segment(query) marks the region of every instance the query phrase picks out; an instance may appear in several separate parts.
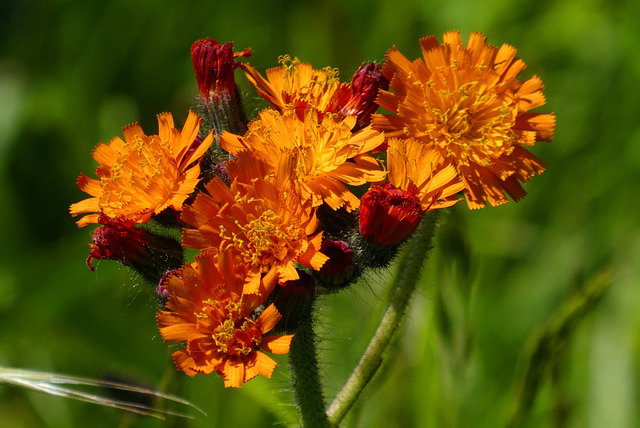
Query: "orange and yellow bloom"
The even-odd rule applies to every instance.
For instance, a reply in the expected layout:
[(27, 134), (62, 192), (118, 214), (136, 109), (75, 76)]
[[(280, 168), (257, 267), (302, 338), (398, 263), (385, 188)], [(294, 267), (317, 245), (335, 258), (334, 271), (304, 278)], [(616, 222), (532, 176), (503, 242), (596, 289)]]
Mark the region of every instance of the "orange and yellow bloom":
[(362, 196), (359, 217), (360, 235), (380, 246), (395, 246), (407, 238), (416, 230), (425, 212), (452, 206), (460, 200), (456, 195), (465, 188), (453, 165), (444, 164), (442, 159), (434, 149), (412, 138), (404, 140), (391, 138), (388, 145), (387, 162), (389, 181), (385, 186), (374, 185)]
[(362, 64), (354, 74), (350, 84), (340, 82), (338, 75), (338, 70), (328, 67), (319, 70), (313, 68), (310, 64), (302, 63), (297, 59), (291, 60), (289, 56), (285, 56), (280, 59), (281, 66), (268, 69), (266, 73), (266, 79), (255, 69), (249, 65), (243, 66), (247, 77), (257, 90), (259, 95), (271, 103), (273, 107), (282, 112), (287, 109), (293, 109), (302, 120), (307, 110), (315, 110), (320, 119), (326, 114), (336, 114), (336, 121), (346, 116), (356, 116), (357, 122), (354, 131), (360, 130), (369, 124), (372, 115), (378, 107), (374, 101), (380, 89), (388, 89), (389, 81), (381, 74), (379, 65), (371, 62)]
[(162, 338), (167, 342), (185, 342), (186, 346), (173, 354), (173, 359), (178, 369), (191, 376), (216, 372), (223, 377), (225, 387), (238, 387), (260, 374), (270, 378), (277, 363), (260, 350), (264, 350), (276, 354), (288, 353), (293, 335), (277, 336), (267, 336), (282, 317), (272, 303), (256, 317), (253, 312), (263, 303), (266, 296), (243, 294), (243, 268), (236, 266), (234, 260), (224, 257), (218, 258), (213, 255), (198, 256), (194, 266), (187, 264), (179, 272), (169, 275), (165, 283), (168, 294), (165, 310), (158, 310), (157, 321)]
[(393, 138), (389, 142), (387, 154), (387, 166), (389, 170), (389, 182), (397, 188), (417, 196), (424, 212), (448, 207), (457, 203), (459, 199), (455, 195), (464, 189), (464, 184), (458, 176), (454, 167), (449, 164), (444, 164), (442, 159), (437, 152), (426, 145), (412, 138), (404, 140)]
[(101, 143), (94, 149), (92, 156), (99, 164), (96, 170), (97, 180), (81, 174), (77, 181), (78, 187), (92, 197), (71, 205), (70, 214), (75, 215), (89, 213), (77, 222), (79, 227), (97, 223), (99, 215), (103, 215), (112, 220), (130, 221), (136, 223), (147, 223), (154, 214), (159, 214), (168, 207), (181, 212), (183, 203), (199, 182), (200, 160), (213, 141), (212, 134), (200, 141), (197, 137), (201, 120), (195, 113), (190, 112), (182, 131), (175, 129), (172, 115), (168, 113), (158, 114), (159, 134), (147, 136), (136, 122), (123, 128), (125, 140), (116, 137), (108, 144)]
[(420, 39), (423, 58), (411, 62), (394, 47), (387, 54), (383, 74), (391, 81), (390, 88), (393, 92), (381, 91), (377, 101), (384, 108), (394, 114), (374, 115), (372, 122), (375, 128), (386, 132), (388, 137), (414, 138), (438, 152), (441, 157), (454, 166), (464, 181), (467, 202), (471, 209), (484, 207), (487, 200), (494, 206), (507, 202), (505, 192), (515, 200), (520, 200), (526, 193), (519, 182), (526, 182), (534, 175), (544, 172), (544, 164), (524, 148), (534, 145), (536, 141), (547, 141), (552, 138), (555, 119), (553, 114), (530, 113), (530, 110), (545, 104), (542, 81), (535, 76), (521, 83), (516, 77), (526, 68), (524, 62), (515, 57), (516, 50), (507, 44), (499, 48), (486, 43), (486, 37), (474, 32), (464, 47), (459, 32), (449, 32), (444, 35), (444, 43), (440, 44), (434, 35)]
[(303, 116), (305, 111), (309, 109), (315, 109), (321, 116), (327, 113), (336, 113), (350, 99), (351, 91), (348, 83), (341, 83), (338, 77), (338, 71), (329, 67), (318, 70), (313, 68), (310, 64), (302, 63), (296, 58), (291, 60), (289, 56), (284, 56), (280, 58), (281, 66), (271, 68), (266, 70), (266, 79), (254, 68), (248, 64), (243, 67), (249, 81), (256, 87), (258, 94), (267, 100), (279, 111), (283, 111), (287, 108), (293, 109)]
[(310, 204), (303, 204), (297, 194), (287, 187), (287, 181), (275, 182), (267, 176), (261, 177), (266, 170), (262, 162), (254, 158), (248, 153), (243, 153), (236, 161), (230, 162), (229, 168), (249, 172), (249, 176), (256, 174), (255, 178), (241, 177), (235, 179), (228, 188), (217, 176), (205, 186), (206, 192), (200, 192), (192, 205), (185, 208), (181, 218), (183, 222), (190, 226), (183, 229), (183, 246), (214, 253), (225, 253), (237, 259), (247, 267), (245, 293), (270, 292), (276, 282), (295, 280), (299, 277), (294, 264), (299, 263), (317, 271), (328, 258), (320, 252), (322, 233), (316, 233), (318, 222)]
[(333, 115), (325, 115), (320, 121), (315, 110), (307, 110), (302, 120), (291, 110), (280, 112), (268, 109), (260, 112), (259, 117), (250, 123), (248, 131), (243, 137), (229, 133), (222, 133), (220, 144), (225, 150), (234, 155), (246, 150), (261, 159), (265, 160), (271, 171), (282, 179), (289, 179), (293, 181), (295, 190), (303, 201), (309, 201), (315, 207), (325, 203), (335, 210), (343, 206), (350, 211), (360, 206), (358, 198), (350, 192), (346, 185), (357, 186), (370, 182), (377, 182), (383, 180), (386, 173), (369, 153), (384, 142), (384, 135), (367, 127), (355, 133), (351, 132), (356, 123), (356, 118), (350, 115), (343, 120), (337, 121)]

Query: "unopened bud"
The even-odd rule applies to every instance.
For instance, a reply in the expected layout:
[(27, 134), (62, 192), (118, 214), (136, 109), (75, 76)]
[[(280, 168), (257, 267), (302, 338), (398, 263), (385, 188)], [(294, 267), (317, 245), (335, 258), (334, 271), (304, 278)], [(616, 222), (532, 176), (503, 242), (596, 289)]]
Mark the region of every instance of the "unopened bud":
[(160, 280), (157, 286), (155, 291), (157, 299), (161, 306), (165, 305), (169, 297), (170, 293), (169, 288), (167, 284), (169, 277), (173, 275), (181, 277), (181, 269), (175, 269), (174, 270), (170, 270), (165, 273)]
[(278, 332), (293, 332), (299, 326), (303, 319), (309, 315), (315, 300), (316, 292), (316, 286), (312, 277), (304, 271), (298, 271), (299, 279), (285, 282), (283, 285), (276, 287), (272, 294), (273, 302), (282, 316), (274, 330)]
[(374, 185), (362, 196), (359, 215), (360, 231), (362, 237), (381, 247), (397, 245), (406, 239), (415, 231), (419, 224), (423, 214), (420, 201), (416, 196), (395, 187), (390, 182), (384, 186)]
[(319, 271), (314, 273), (319, 285), (328, 292), (332, 292), (340, 290), (350, 285), (357, 277), (356, 273), (358, 270), (354, 262), (354, 253), (347, 242), (343, 241), (337, 241), (327, 240), (322, 242), (321, 248), (321, 252), (329, 257)]
[(134, 227), (133, 223), (107, 220), (103, 217), (99, 221), (103, 224), (95, 230), (93, 236), (93, 241), (87, 263), (90, 270), (94, 271), (93, 260), (114, 260), (132, 268), (150, 282), (157, 283), (168, 270), (177, 269), (183, 264), (183, 250), (179, 243), (172, 238), (160, 236), (144, 229)]
[(371, 116), (377, 110), (378, 106), (375, 102), (379, 90), (387, 90), (389, 87), (389, 82), (381, 73), (381, 66), (370, 61), (369, 63), (363, 63), (355, 73), (352, 79), (351, 84), (352, 96), (342, 110), (343, 114), (347, 115), (356, 116), (357, 122), (353, 132), (368, 126), (371, 121)]
[(251, 57), (250, 49), (246, 49), (242, 52), (236, 53), (233, 52), (233, 43), (220, 44), (214, 38), (206, 38), (198, 40), (192, 44), (191, 53), (195, 73), (201, 97), (207, 102), (212, 100), (216, 101), (221, 98), (235, 98), (237, 94), (237, 90), (234, 78), (234, 70), (241, 65), (234, 61), (239, 57)]
[(227, 166), (228, 161), (222, 161), (217, 164), (214, 168), (214, 172), (216, 176), (222, 180), (227, 186), (230, 186), (232, 180), (231, 180)]
[[(225, 130), (240, 135), (245, 133), (248, 121), (242, 106), (241, 98), (234, 77), (234, 70), (243, 65), (234, 61), (239, 57), (251, 57), (250, 49), (233, 53), (233, 43), (220, 44), (211, 37), (195, 41), (191, 48), (192, 60), (200, 94), (200, 108), (204, 123), (203, 129), (207, 132), (214, 131), (217, 137)], [(212, 145), (209, 151), (214, 160), (219, 160), (223, 154), (217, 145)]]

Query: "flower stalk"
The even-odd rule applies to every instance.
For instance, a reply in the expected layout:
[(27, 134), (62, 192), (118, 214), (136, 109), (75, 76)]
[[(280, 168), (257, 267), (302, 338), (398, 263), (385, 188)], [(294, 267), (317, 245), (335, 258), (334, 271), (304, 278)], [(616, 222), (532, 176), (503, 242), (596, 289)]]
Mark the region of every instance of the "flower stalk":
[(347, 414), (382, 364), (384, 353), (399, 328), (411, 298), (418, 285), (421, 270), (427, 258), (435, 232), (437, 219), (437, 212), (433, 212), (426, 215), (404, 252), (398, 267), (398, 274), (391, 285), (393, 292), (392, 296), (378, 327), (359, 362), (347, 381), (329, 407), (327, 412), (331, 426), (338, 426)]
[(290, 362), (295, 398), (304, 428), (321, 428), (330, 427), (326, 412), (325, 400), (323, 395), (318, 364), (315, 333), (313, 329), (313, 319), (310, 311), (308, 316), (304, 318), (296, 331), (290, 350)]

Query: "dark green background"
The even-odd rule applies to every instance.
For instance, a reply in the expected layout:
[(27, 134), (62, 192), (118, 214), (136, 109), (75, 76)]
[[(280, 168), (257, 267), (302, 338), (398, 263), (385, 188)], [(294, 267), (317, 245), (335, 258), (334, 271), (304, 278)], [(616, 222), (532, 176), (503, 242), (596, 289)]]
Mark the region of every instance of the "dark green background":
[[(460, 28), (466, 40), (471, 31), (484, 31), (493, 44), (512, 43), (529, 66), (523, 77), (538, 74), (545, 83), (548, 105), (539, 110), (557, 113), (555, 141), (537, 145), (532, 151), (548, 164), (548, 170), (525, 186), (529, 194), (522, 202), (470, 213), (463, 203), (451, 210), (441, 231), (438, 250), (431, 262), (402, 334), (381, 377), (367, 391), (351, 422), (361, 427), (499, 427), (514, 394), (511, 387), (518, 357), (529, 335), (552, 315), (583, 282), (605, 268), (617, 273), (612, 288), (600, 305), (573, 330), (554, 382), (545, 382), (525, 426), (638, 427), (640, 344), (640, 235), (638, 226), (640, 162), (640, 34), (637, 30), (640, 2), (582, 0), (552, 1), (318, 1), (192, 2), (128, 1), (96, 2), (35, 0), (1, 3), (0, 14), (0, 365), (95, 377), (115, 372), (148, 386), (165, 388), (205, 408), (210, 416), (166, 423), (171, 426), (269, 426), (295, 421), (284, 357), (271, 380), (256, 379), (240, 390), (224, 390), (218, 376), (187, 378), (172, 367), (169, 348), (160, 340), (154, 321), (154, 303), (149, 288), (115, 263), (102, 262), (94, 275), (84, 265), (92, 228), (77, 229), (67, 212), (69, 204), (85, 197), (73, 184), (80, 171), (91, 173), (96, 166), (88, 154), (95, 144), (119, 134), (122, 126), (137, 119), (148, 133), (156, 132), (155, 114), (170, 110), (181, 125), (196, 92), (188, 48), (195, 39), (208, 36), (254, 49), (252, 63), (260, 70), (275, 65), (279, 54), (289, 54), (318, 66), (339, 67), (347, 80), (363, 60), (379, 60), (394, 43), (410, 59), (419, 56), (418, 37)], [(328, 397), (332, 397), (355, 364), (379, 318), (386, 295), (384, 273), (350, 291), (321, 302), (322, 360)], [(163, 426), (163, 422), (4, 386), (0, 388), (0, 427)], [(262, 105), (243, 77), (239, 77), (251, 115)]]

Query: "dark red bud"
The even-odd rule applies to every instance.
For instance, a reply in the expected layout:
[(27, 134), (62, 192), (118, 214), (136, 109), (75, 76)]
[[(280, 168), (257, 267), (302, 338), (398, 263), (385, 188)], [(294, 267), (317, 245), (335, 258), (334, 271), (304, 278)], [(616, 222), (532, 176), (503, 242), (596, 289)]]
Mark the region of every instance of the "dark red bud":
[(379, 64), (371, 62), (367, 63), (363, 63), (355, 73), (352, 79), (351, 84), (352, 95), (342, 111), (346, 115), (357, 116), (357, 123), (354, 132), (369, 125), (373, 113), (377, 110), (378, 106), (375, 102), (379, 90), (387, 90), (389, 87), (389, 82), (381, 73), (381, 68)]
[(167, 284), (170, 276), (176, 276), (181, 277), (181, 269), (175, 269), (166, 272), (162, 277), (156, 287), (156, 296), (161, 305), (164, 305), (168, 299), (170, 294), (170, 291)]
[(214, 171), (215, 175), (221, 179), (227, 186), (230, 186), (232, 180), (231, 180), (227, 166), (228, 160), (227, 162), (226, 160), (219, 163), (214, 167)]
[(242, 52), (236, 53), (233, 52), (233, 43), (229, 43), (221, 44), (212, 38), (206, 38), (198, 40), (192, 44), (191, 53), (194, 70), (198, 84), (199, 91), (202, 99), (207, 102), (212, 99), (225, 98), (235, 98), (237, 90), (234, 79), (234, 70), (242, 64), (234, 62), (237, 57), (243, 57), (247, 58), (251, 57), (250, 49), (246, 49)]
[(385, 186), (374, 185), (362, 196), (359, 215), (360, 235), (380, 246), (391, 246), (399, 244), (413, 233), (419, 224), (423, 213), (419, 199), (414, 195), (397, 188), (388, 182)]
[(353, 268), (354, 256), (353, 252), (346, 241), (329, 241), (323, 241), (321, 247), (321, 252), (329, 257), (319, 271), (320, 275), (329, 278), (335, 278), (347, 275)]
[(108, 220), (103, 215), (99, 221), (103, 224), (94, 231), (90, 254), (87, 260), (88, 267), (93, 271), (93, 260), (114, 260), (134, 269), (146, 279), (156, 284), (166, 271), (179, 268), (182, 264), (183, 258), (183, 250), (179, 243), (172, 238), (160, 236), (146, 230), (134, 227), (134, 223)]
[(278, 286), (272, 294), (273, 302), (280, 313), (282, 317), (276, 327), (276, 331), (283, 332), (289, 332), (294, 331), (309, 314), (316, 296), (316, 285), (313, 278), (304, 271), (298, 271), (299, 279), (285, 282), (282, 286)]

